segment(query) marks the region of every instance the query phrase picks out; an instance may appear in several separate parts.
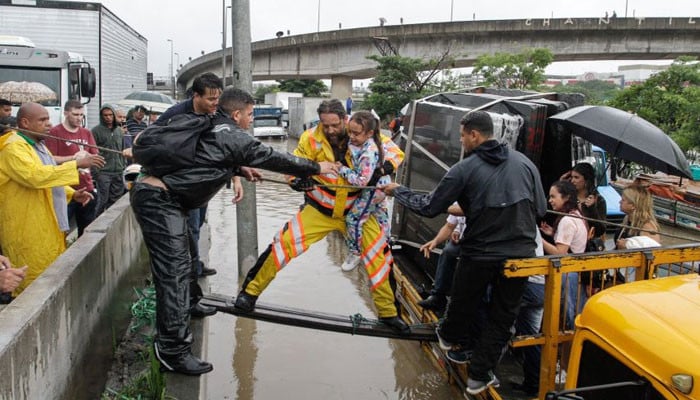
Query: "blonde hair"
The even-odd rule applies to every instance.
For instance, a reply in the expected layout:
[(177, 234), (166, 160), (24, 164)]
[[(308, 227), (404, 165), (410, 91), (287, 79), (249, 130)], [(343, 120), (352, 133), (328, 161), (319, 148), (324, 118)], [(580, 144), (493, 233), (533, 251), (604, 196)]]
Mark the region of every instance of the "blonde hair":
[(632, 229), (627, 228), (631, 236), (637, 236), (641, 234), (640, 228), (649, 223), (653, 225), (655, 231), (659, 231), (659, 226), (655, 217), (653, 209), (653, 200), (651, 195), (645, 187), (637, 184), (632, 184), (624, 189), (621, 195), (624, 198), (634, 206), (634, 210), (629, 214), (624, 217), (623, 224), (631, 226)]

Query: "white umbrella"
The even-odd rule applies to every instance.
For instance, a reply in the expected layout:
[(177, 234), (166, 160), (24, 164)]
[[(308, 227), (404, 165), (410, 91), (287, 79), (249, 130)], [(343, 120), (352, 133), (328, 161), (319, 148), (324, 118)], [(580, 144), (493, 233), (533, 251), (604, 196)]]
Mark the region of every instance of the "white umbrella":
[(20, 103), (35, 102), (39, 103), (54, 102), (58, 100), (57, 94), (49, 87), (41, 83), (24, 81), (20, 82), (14, 81), (9, 81), (0, 83), (0, 97), (4, 98), (14, 103)]

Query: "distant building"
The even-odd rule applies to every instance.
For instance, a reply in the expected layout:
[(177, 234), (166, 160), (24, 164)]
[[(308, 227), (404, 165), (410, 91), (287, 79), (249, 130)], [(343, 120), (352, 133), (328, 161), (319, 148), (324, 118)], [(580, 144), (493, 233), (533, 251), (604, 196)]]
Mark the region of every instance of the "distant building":
[(669, 65), (633, 64), (635, 65), (626, 65), (618, 67), (618, 72), (588, 72), (578, 75), (546, 75), (545, 86), (552, 87), (560, 84), (565, 85), (569, 85), (587, 81), (598, 80), (613, 83), (621, 87), (627, 87), (642, 83), (654, 74), (667, 69)]

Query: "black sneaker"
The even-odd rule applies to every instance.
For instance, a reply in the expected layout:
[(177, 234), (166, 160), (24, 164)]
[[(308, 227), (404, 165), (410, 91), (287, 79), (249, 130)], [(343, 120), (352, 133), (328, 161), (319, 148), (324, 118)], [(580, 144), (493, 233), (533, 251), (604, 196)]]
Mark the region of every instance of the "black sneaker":
[(211, 316), (217, 314), (217, 309), (214, 307), (204, 305), (200, 303), (197, 303), (191, 308), (190, 313), (193, 318), (201, 318)]
[(425, 309), (437, 312), (444, 312), (447, 304), (447, 299), (444, 295), (435, 294), (431, 295), (425, 299), (418, 302), (417, 304), (421, 307)]
[(196, 357), (189, 352), (181, 355), (171, 356), (161, 355), (158, 349), (158, 345), (154, 343), (154, 353), (161, 365), (161, 370), (167, 372), (173, 372), (193, 376), (201, 375), (213, 371), (213, 365)]
[(241, 291), (236, 298), (234, 305), (239, 311), (248, 313), (253, 311), (258, 297), (249, 294), (244, 291)]
[(465, 350), (459, 349), (448, 350), (446, 355), (449, 360), (455, 363), (460, 364), (468, 364), (471, 360), (473, 352), (472, 350)]
[(217, 270), (213, 268), (209, 268), (202, 265), (200, 274), (199, 275), (200, 277), (209, 276), (217, 274)]
[(393, 317), (379, 317), (379, 321), (384, 324), (387, 325), (396, 331), (397, 331), (402, 335), (406, 335), (410, 333), (410, 328), (398, 315)]

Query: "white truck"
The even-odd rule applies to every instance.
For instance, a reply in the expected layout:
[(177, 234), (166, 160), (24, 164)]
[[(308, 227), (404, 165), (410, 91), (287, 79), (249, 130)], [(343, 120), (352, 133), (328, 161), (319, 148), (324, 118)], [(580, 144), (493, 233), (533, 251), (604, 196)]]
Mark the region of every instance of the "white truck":
[(13, 116), (21, 104), (28, 102), (36, 102), (42, 104), (48, 110), (51, 121), (54, 125), (61, 122), (62, 108), (67, 100), (78, 100), (85, 104), (89, 103), (95, 95), (96, 87), (95, 69), (77, 53), (56, 50), (38, 49), (29, 39), (17, 36), (0, 36), (0, 97), (13, 103)]
[[(0, 46), (0, 51), (6, 53), (0, 57), (0, 81), (19, 80), (7, 77), (9, 71), (16, 73), (24, 67), (32, 73), (58, 71), (65, 67), (70, 72), (69, 64), (77, 68), (76, 62), (87, 62), (95, 72), (94, 96), (85, 107), (87, 116), (86, 127), (91, 128), (99, 122), (99, 107), (106, 103), (113, 104), (133, 92), (146, 89), (148, 40), (102, 4), (93, 2), (19, 1), (0, 1), (0, 35), (9, 35), (27, 38), (36, 45), (32, 57), (17, 62), (18, 54), (8, 54), (28, 52), (27, 47), (19, 51), (14, 47)], [(69, 82), (70, 74), (53, 78), (57, 83), (48, 86), (60, 96), (56, 103), (61, 109), (67, 96), (73, 96), (81, 90)], [(81, 101), (87, 102), (89, 97), (81, 94)], [(78, 53), (83, 57), (76, 57), (74, 53)], [(42, 62), (40, 55), (46, 57)], [(29, 79), (19, 77), (20, 81)]]

